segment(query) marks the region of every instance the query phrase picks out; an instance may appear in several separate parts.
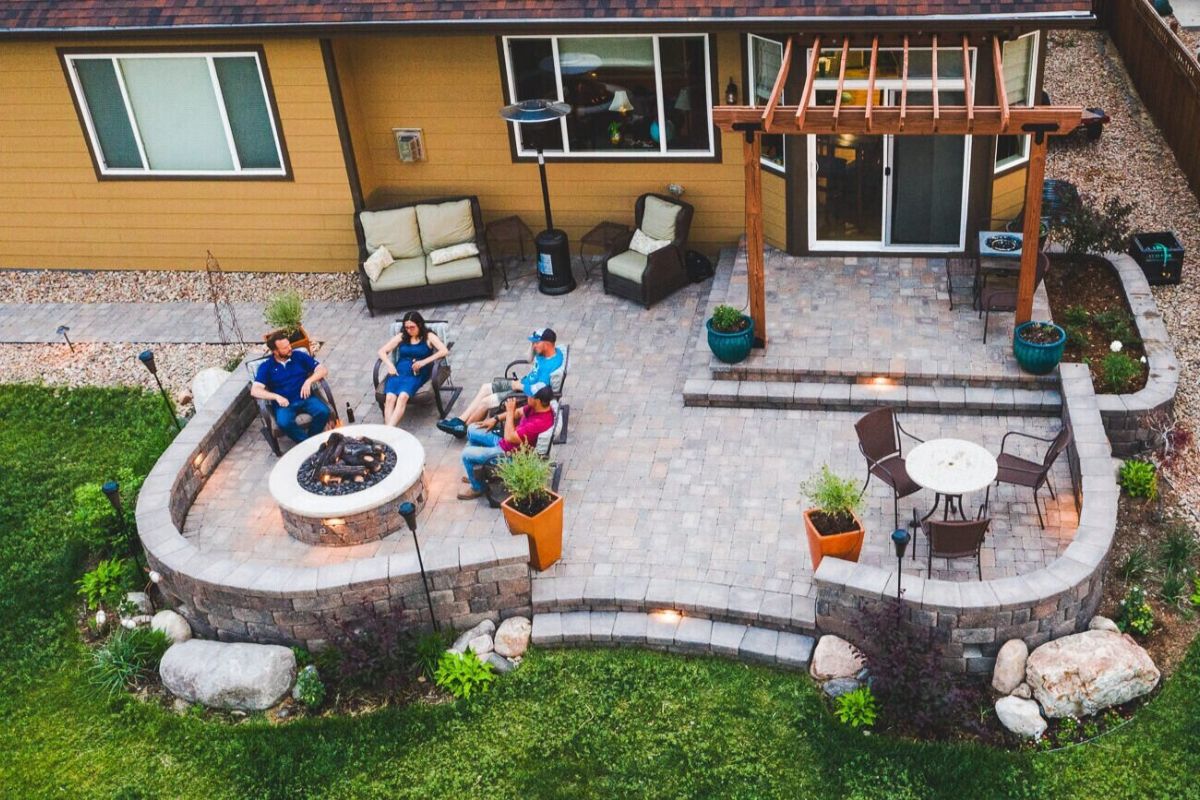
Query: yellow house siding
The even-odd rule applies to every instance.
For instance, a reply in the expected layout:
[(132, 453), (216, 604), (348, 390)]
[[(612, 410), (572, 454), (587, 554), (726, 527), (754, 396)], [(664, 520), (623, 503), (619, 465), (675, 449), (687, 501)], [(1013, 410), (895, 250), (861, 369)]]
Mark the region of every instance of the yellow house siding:
[(768, 244), (778, 249), (786, 251), (787, 247), (787, 182), (785, 177), (764, 168), (762, 177), (764, 237)]
[(995, 178), (992, 187), (991, 222), (991, 229), (1002, 228), (1005, 224), (1019, 215), (1024, 207), (1024, 196), (1027, 167), (1023, 167)]
[[(201, 269), (210, 249), (226, 270), (332, 271), (354, 269), (358, 252), (350, 219), (353, 208), (319, 43), (315, 38), (236, 42), (263, 46), (292, 170), (292, 180), (97, 180), (88, 147), (55, 46), (97, 46), (94, 41), (6, 43), (0, 50), (0, 251), (0, 268)], [(179, 47), (180, 39), (158, 41), (114, 41), (103, 46)], [(229, 40), (186, 43), (197, 48)]]
[[(505, 103), (503, 74), (494, 36), (428, 36), (379, 35), (351, 38), (337, 43), (338, 67), (365, 197), (380, 189), (407, 199), (456, 194), (478, 194), (486, 221), (517, 213), (536, 231), (545, 226), (536, 163), (513, 163), (507, 126), (497, 113)], [(696, 207), (689, 246), (714, 254), (720, 247), (734, 244), (742, 234), (744, 193), (740, 135), (722, 136), (723, 163), (639, 161), (621, 163), (553, 161), (547, 166), (555, 225), (566, 230), (575, 249), (580, 236), (602, 219), (632, 224), (634, 199), (643, 192), (663, 192), (670, 182), (685, 186), (684, 199)], [(424, 130), (427, 160), (410, 164), (399, 162), (392, 133), (394, 127), (418, 127)], [(714, 84), (724, 76), (741, 74), (739, 37), (723, 33), (709, 39), (718, 56)]]

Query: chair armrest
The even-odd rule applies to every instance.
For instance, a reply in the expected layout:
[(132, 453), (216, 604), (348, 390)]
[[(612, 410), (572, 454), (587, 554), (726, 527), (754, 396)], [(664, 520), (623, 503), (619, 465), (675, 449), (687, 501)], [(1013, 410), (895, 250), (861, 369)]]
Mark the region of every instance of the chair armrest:
[(383, 366), (382, 360), (377, 358), (375, 361), (372, 372), (372, 382), (373, 386), (377, 391), (381, 383)]
[(683, 272), (685, 268), (683, 263), (682, 252), (676, 245), (672, 244), (653, 252), (647, 258), (647, 265), (643, 279), (643, 283), (650, 283), (650, 275), (657, 275), (674, 271)]
[(633, 231), (619, 236), (614, 242), (604, 257), (605, 262), (614, 257), (628, 250), (633, 236)]
[(924, 440), (912, 434), (907, 431), (902, 427), (896, 418), (896, 426), (899, 432), (905, 436), (919, 443), (924, 443)]
[(1056, 437), (1045, 438), (1041, 437), (1021, 431), (1008, 431), (1002, 438), (1000, 454), (1004, 454), (1007, 441), (1010, 436), (1017, 436), (1026, 438), (1047, 443), (1053, 442)]
[(515, 370), (510, 372), (515, 366), (522, 365), (528, 365), (532, 364), (532, 359), (519, 359), (508, 363), (504, 369), (502, 374), (516, 381), (517, 377)]

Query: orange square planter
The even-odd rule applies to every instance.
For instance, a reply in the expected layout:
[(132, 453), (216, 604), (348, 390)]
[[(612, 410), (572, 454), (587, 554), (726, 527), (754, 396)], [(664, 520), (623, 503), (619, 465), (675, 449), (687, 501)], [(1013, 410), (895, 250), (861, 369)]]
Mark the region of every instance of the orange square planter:
[(825, 556), (832, 556), (856, 562), (860, 555), (865, 533), (860, 519), (852, 513), (857, 527), (851, 531), (827, 536), (819, 533), (811, 520), (811, 515), (816, 509), (808, 509), (803, 512), (805, 527), (813, 567), (814, 571)]
[(548, 493), (554, 498), (549, 506), (533, 517), (527, 516), (510, 505), (510, 498), (505, 500), (501, 505), (503, 515), (511, 533), (515, 535), (528, 535), (531, 552), (531, 564), (539, 571), (545, 570), (561, 558), (563, 522), (563, 497), (553, 492)]

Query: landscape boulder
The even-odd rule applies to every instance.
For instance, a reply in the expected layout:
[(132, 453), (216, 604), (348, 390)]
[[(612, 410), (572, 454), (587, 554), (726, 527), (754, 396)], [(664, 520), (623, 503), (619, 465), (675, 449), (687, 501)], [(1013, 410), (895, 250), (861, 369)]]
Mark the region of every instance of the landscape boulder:
[(288, 693), (296, 673), (295, 657), (291, 649), (282, 646), (223, 642), (191, 639), (170, 647), (162, 658), (159, 669), (164, 686), (174, 695), (190, 702), (198, 702), (208, 707), (249, 711), (266, 709), (276, 704)]
[(522, 616), (516, 616), (503, 620), (494, 636), (494, 651), (500, 655), (509, 658), (521, 657), (525, 653), (530, 641), (532, 627), (530, 620)]
[(1025, 678), (1026, 663), (1029, 652), (1027, 644), (1023, 640), (1013, 639), (1006, 642), (1000, 649), (997, 655), (993, 674), (992, 685), (995, 690), (1001, 694), (1010, 694)]
[(175, 611), (165, 609), (155, 614), (150, 623), (152, 629), (162, 631), (174, 645), (192, 639), (192, 630), (187, 620)]
[(1100, 616), (1094, 616), (1089, 623), (1089, 630), (1105, 630), (1113, 632), (1120, 633), (1120, 629), (1114, 621), (1106, 617)]
[(996, 715), (999, 720), (1007, 729), (1020, 736), (1036, 740), (1043, 734), (1047, 727), (1047, 723), (1040, 713), (1038, 703), (1031, 700), (1010, 696), (999, 698), (995, 704)]
[(491, 664), (494, 670), (498, 674), (505, 674), (511, 671), (516, 665), (507, 658), (493, 651), (486, 654), (486, 656), (481, 656), (481, 660)]
[(824, 693), (832, 699), (856, 690), (862, 685), (856, 678), (834, 678), (824, 683), (822, 688)]
[(820, 638), (813, 652), (810, 665), (810, 673), (813, 678), (819, 681), (856, 676), (864, 665), (864, 659), (860, 651), (849, 642), (835, 635), (825, 635)]
[(493, 652), (494, 648), (493, 639), (491, 635), (485, 633), (475, 637), (468, 642), (467, 648), (475, 653), (481, 660), (485, 660), (488, 655)]
[(148, 594), (144, 592), (128, 592), (125, 599), (127, 603), (132, 605), (134, 609), (128, 616), (151, 615), (155, 614), (153, 604)]
[(1161, 675), (1147, 652), (1129, 636), (1105, 630), (1088, 630), (1049, 642), (1035, 649), (1028, 657), (1026, 668), (1027, 681), (1047, 717), (1076, 717), (1093, 714), (1106, 708), (1124, 703), (1150, 692), (1158, 683)]
[(197, 410), (203, 407), (230, 375), (228, 371), (215, 367), (200, 370), (193, 378), (191, 382), (191, 398)]
[(496, 630), (495, 623), (489, 619), (485, 619), (474, 627), (459, 635), (453, 644), (448, 649), (453, 652), (460, 654), (464, 653), (468, 648), (469, 643), (481, 636), (486, 635), (490, 637)]

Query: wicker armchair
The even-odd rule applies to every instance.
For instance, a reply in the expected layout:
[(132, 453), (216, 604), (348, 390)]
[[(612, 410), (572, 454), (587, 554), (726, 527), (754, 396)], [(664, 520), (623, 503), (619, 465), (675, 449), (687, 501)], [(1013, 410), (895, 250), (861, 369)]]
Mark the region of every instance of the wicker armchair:
[[(684, 256), (694, 210), (692, 205), (667, 196), (648, 193), (637, 198), (635, 209), (636, 228), (646, 234), (663, 240), (670, 239), (670, 243), (647, 256), (629, 249), (634, 233), (619, 238), (606, 256), (602, 266), (604, 292), (638, 302), (648, 308), (691, 282), (685, 267)], [(663, 221), (664, 204), (679, 208), (673, 221)], [(648, 202), (652, 207), (650, 220), (646, 219)], [(651, 230), (642, 229), (648, 221)]]
[(918, 492), (922, 488), (908, 475), (902, 451), (901, 434), (919, 443), (924, 441), (904, 430), (900, 425), (893, 409), (887, 406), (870, 412), (854, 423), (860, 450), (867, 462), (868, 474), (859, 495), (864, 494), (872, 476), (877, 477), (892, 489), (894, 504), (894, 526), (899, 528), (898, 500)]
[[(967, 521), (948, 521), (926, 520), (921, 526), (929, 544), (927, 559), (927, 574), (931, 574), (933, 556), (950, 559), (972, 557), (977, 561), (977, 575), (982, 581), (980, 550), (990, 524), (989, 518)], [(916, 550), (914, 546), (912, 558), (916, 559)]]
[[(996, 483), (1006, 483), (1032, 489), (1034, 504), (1037, 511), (1041, 528), (1045, 528), (1042, 512), (1038, 498), (1038, 492), (1044, 486), (1048, 487), (1052, 499), (1056, 499), (1053, 486), (1049, 479), (1049, 473), (1059, 456), (1067, 450), (1073, 440), (1073, 434), (1069, 423), (1065, 425), (1054, 438), (1045, 438), (1018, 431), (1010, 431), (1002, 437), (1001, 451), (997, 458), (998, 469)], [(1008, 440), (1011, 435), (1042, 442), (1048, 442), (1049, 446), (1041, 462), (1033, 461), (1005, 452)], [(990, 486), (985, 499), (985, 510), (990, 502)]]

